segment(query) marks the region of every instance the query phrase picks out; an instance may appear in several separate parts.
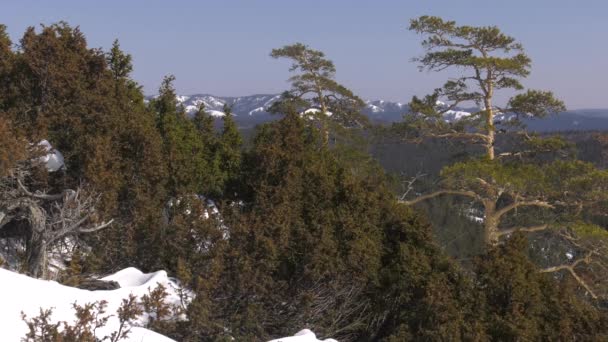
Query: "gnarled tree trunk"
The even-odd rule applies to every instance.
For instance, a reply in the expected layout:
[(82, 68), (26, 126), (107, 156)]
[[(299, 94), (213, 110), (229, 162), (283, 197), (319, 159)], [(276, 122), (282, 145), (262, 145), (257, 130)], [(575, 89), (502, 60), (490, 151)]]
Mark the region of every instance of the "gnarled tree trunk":
[(75, 190), (68, 189), (59, 194), (49, 195), (42, 192), (30, 192), (23, 184), (23, 179), (27, 172), (20, 172), (0, 179), (0, 238), (22, 238), (25, 242), (25, 268), (30, 276), (40, 278), (47, 278), (47, 255), (50, 247), (68, 237), (94, 232), (102, 229), (110, 225), (113, 221), (97, 223), (94, 219), (96, 215), (96, 205), (99, 199), (99, 194), (84, 190), (80, 187)]

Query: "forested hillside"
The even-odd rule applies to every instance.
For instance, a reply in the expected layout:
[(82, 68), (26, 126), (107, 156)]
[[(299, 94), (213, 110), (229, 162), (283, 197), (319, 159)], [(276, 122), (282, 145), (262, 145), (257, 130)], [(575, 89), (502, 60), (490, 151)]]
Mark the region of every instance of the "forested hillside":
[[(178, 341), (258, 341), (287, 336), (307, 327), (319, 336), (340, 341), (437, 341), (608, 340), (607, 279), (608, 239), (606, 209), (608, 197), (607, 140), (605, 133), (532, 135), (514, 118), (505, 129), (493, 120), (501, 111), (545, 118), (565, 107), (550, 91), (521, 91), (531, 65), (520, 44), (494, 27), (460, 26), (433, 16), (412, 20), (410, 29), (425, 36), (426, 55), (417, 60), (432, 71), (455, 65), (473, 73), (450, 81), (429, 96), (412, 98), (408, 117), (388, 128), (375, 127), (360, 113), (365, 103), (336, 79), (336, 65), (323, 53), (299, 42), (269, 51), (270, 57), (291, 62), (290, 86), (269, 109), (278, 119), (258, 126), (248, 139), (240, 133), (229, 106), (223, 107), (220, 128), (203, 104), (190, 116), (178, 100), (171, 75), (165, 77), (156, 97), (148, 101), (131, 73), (137, 66), (116, 41), (108, 52), (88, 45), (84, 33), (65, 22), (29, 29), (13, 44), (2, 25), (0, 29), (0, 267), (75, 287), (111, 289), (121, 285), (98, 279), (131, 266), (148, 273), (164, 269), (177, 287), (168, 290), (182, 301), (173, 307), (163, 301), (170, 295), (159, 286), (142, 297), (126, 299), (115, 314), (128, 326), (145, 313), (147, 328)], [(98, 341), (93, 324), (105, 305), (95, 302), (76, 310), (75, 328), (55, 322), (41, 309), (39, 317), (24, 316), (25, 341)], [(462, 101), (484, 103), (484, 108), (458, 121), (444, 121), (442, 115)], [(501, 109), (493, 101), (492, 92), (507, 87), (520, 91)], [(115, 341), (128, 337), (119, 332), (108, 339)], [(50, 168), (48, 158), (60, 159), (60, 163)]]

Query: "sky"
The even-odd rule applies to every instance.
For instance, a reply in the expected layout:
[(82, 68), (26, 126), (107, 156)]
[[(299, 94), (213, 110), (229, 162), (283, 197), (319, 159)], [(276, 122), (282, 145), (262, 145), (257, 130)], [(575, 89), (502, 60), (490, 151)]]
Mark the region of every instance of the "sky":
[[(142, 85), (146, 94), (154, 94), (164, 75), (176, 75), (175, 87), (180, 94), (208, 93), (220, 96), (237, 96), (278, 93), (288, 89), (289, 61), (273, 60), (269, 55), (271, 49), (298, 42), (324, 52), (336, 65), (336, 79), (363, 98), (406, 102), (414, 95), (427, 94), (455, 74), (420, 72), (411, 59), (422, 54), (421, 37), (407, 30), (409, 20), (422, 15), (436, 15), (463, 25), (483, 26), (494, 25), (521, 42), (533, 62), (532, 73), (523, 83), (526, 87), (553, 91), (570, 109), (593, 108), (608, 108), (608, 93), (606, 85), (608, 74), (608, 1), (604, 0), (373, 0), (219, 0), (215, 1), (157, 0), (55, 0), (51, 1), (15, 0), (0, 0), (0, 23), (7, 25), (10, 36), (16, 44), (27, 27), (48, 24), (63, 20), (74, 26), (79, 26), (86, 36), (90, 47), (100, 47), (107, 50), (115, 39), (119, 39), (122, 49), (134, 56), (134, 70), (132, 77)], [(499, 94), (499, 100), (506, 100), (511, 94)]]

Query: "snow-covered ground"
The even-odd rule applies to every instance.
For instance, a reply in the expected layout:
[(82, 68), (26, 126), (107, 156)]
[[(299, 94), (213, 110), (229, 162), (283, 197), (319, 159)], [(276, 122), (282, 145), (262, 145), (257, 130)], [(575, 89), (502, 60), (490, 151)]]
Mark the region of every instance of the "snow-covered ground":
[[(72, 324), (75, 319), (72, 302), (81, 305), (103, 300), (107, 301), (106, 315), (114, 315), (119, 307), (122, 300), (132, 294), (140, 298), (159, 284), (163, 285), (168, 293), (167, 302), (176, 305), (181, 305), (181, 300), (177, 290), (179, 285), (168, 277), (166, 272), (162, 271), (146, 274), (134, 268), (128, 268), (101, 279), (117, 281), (120, 285), (120, 289), (105, 291), (91, 291), (65, 286), (53, 281), (36, 279), (4, 269), (0, 269), (0, 341), (4, 342), (21, 341), (27, 331), (27, 326), (21, 318), (21, 312), (25, 313), (29, 319), (39, 315), (40, 308), (46, 309), (53, 308), (51, 322), (65, 321)], [(133, 326), (127, 341), (148, 342), (170, 342), (174, 340), (139, 326)], [(320, 342), (312, 331), (305, 329), (293, 336), (273, 340), (273, 342)], [(108, 321), (105, 327), (97, 331), (98, 337), (103, 337), (118, 329), (119, 322), (117, 318), (113, 316)], [(141, 325), (145, 323), (146, 317), (143, 317), (133, 325)], [(323, 342), (337, 342), (332, 339), (328, 339)]]
[(337, 340), (331, 339), (320, 340), (316, 338), (316, 335), (312, 331), (308, 329), (304, 329), (294, 335), (295, 336), (280, 338), (268, 342), (338, 342)]
[[(148, 288), (154, 289), (159, 283), (166, 287), (169, 294), (167, 301), (178, 305), (180, 301), (175, 289), (177, 285), (168, 278), (166, 272), (162, 271), (149, 274), (145, 274), (134, 268), (128, 268), (105, 278), (105, 280), (115, 280), (121, 285), (120, 289), (108, 291), (91, 291), (65, 286), (53, 281), (39, 280), (0, 268), (0, 281), (2, 291), (0, 291), (0, 304), (1, 340), (6, 342), (19, 341), (27, 333), (27, 327), (21, 318), (21, 312), (25, 313), (29, 318), (38, 316), (40, 308), (46, 309), (53, 308), (52, 322), (65, 321), (72, 324), (75, 318), (72, 303), (84, 304), (104, 300), (108, 301), (106, 314), (115, 314), (123, 298), (127, 298), (131, 293), (139, 298), (148, 292)], [(168, 342), (173, 340), (141, 327), (132, 327), (128, 341)], [(113, 331), (117, 330), (119, 323), (117, 317), (111, 317), (108, 321), (106, 326), (98, 331), (98, 336), (108, 335)]]

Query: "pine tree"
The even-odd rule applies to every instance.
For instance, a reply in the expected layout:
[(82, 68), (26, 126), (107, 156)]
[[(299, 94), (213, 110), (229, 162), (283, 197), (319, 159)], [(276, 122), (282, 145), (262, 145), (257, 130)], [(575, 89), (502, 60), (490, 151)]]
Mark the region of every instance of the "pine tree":
[[(427, 37), (421, 44), (428, 52), (423, 56), (414, 60), (420, 62), (420, 70), (442, 71), (448, 68), (458, 68), (464, 74), (457, 79), (447, 81), (443, 86), (424, 98), (413, 97), (409, 105), (412, 115), (409, 119), (410, 125), (423, 130), (422, 134), (445, 138), (463, 139), (475, 144), (480, 144), (485, 148), (487, 159), (495, 159), (496, 115), (500, 113), (516, 113), (527, 116), (540, 117), (566, 110), (563, 102), (554, 98), (551, 92), (532, 90), (516, 95), (509, 100), (506, 106), (500, 107), (494, 102), (496, 92), (503, 89), (523, 90), (523, 86), (519, 80), (528, 76), (530, 72), (531, 60), (523, 51), (523, 46), (513, 38), (504, 34), (496, 26), (482, 27), (458, 26), (452, 21), (445, 21), (439, 17), (424, 16), (411, 20), (409, 29)], [(446, 123), (442, 115), (459, 105), (472, 102), (480, 106), (481, 110), (454, 124)], [(517, 123), (511, 120), (510, 124)]]
[[(606, 264), (608, 240), (604, 228), (596, 225), (580, 225), (579, 221), (590, 223), (588, 214), (601, 203), (607, 204), (608, 174), (589, 165), (553, 152), (567, 149), (569, 145), (557, 136), (544, 139), (529, 135), (517, 117), (502, 123), (498, 122), (497, 114), (541, 117), (565, 110), (563, 102), (554, 98), (551, 92), (531, 90), (515, 95), (502, 107), (495, 105), (495, 92), (502, 89), (523, 90), (520, 80), (530, 73), (531, 60), (523, 51), (522, 45), (493, 26), (485, 27), (457, 26), (455, 22), (435, 17), (423, 16), (411, 21), (410, 29), (427, 37), (422, 43), (427, 52), (423, 57), (416, 59), (424, 70), (441, 71), (447, 68), (459, 68), (463, 74), (457, 79), (446, 82), (444, 86), (422, 99), (414, 97), (410, 104), (411, 115), (403, 120), (407, 138), (434, 137), (460, 140), (470, 145), (482, 145), (485, 153), (476, 158), (445, 167), (442, 171), (438, 190), (402, 202), (411, 205), (443, 195), (459, 196), (468, 199), (483, 211), (483, 239), (485, 248), (498, 245), (500, 241), (517, 231), (533, 233), (548, 230), (566, 239), (565, 245), (577, 246), (580, 255), (594, 255), (594, 259), (582, 257), (572, 263), (562, 263), (557, 267), (543, 267), (542, 272), (552, 272), (567, 268), (593, 300), (598, 298), (597, 290), (603, 292), (605, 288), (593, 290), (585, 279), (579, 276), (574, 266), (584, 263), (589, 267)], [(513, 151), (495, 153), (496, 127), (499, 123), (510, 129), (524, 142)], [(445, 122), (443, 114), (460, 104), (474, 101), (482, 109), (456, 122)], [(589, 234), (582, 227), (593, 227), (595, 239), (589, 239)], [(582, 186), (590, 192), (580, 191)]]
[[(320, 127), (324, 135), (324, 144), (329, 143), (329, 129), (330, 121), (348, 127), (361, 127), (366, 124), (365, 117), (359, 113), (365, 103), (351, 91), (334, 80), (336, 70), (333, 62), (325, 58), (325, 54), (300, 43), (296, 43), (272, 50), (271, 57), (276, 58), (286, 58), (293, 62), (290, 71), (300, 71), (300, 74), (295, 75), (290, 78), (292, 89), (283, 95), (281, 102), (293, 102), (304, 115), (310, 116), (320, 123)], [(280, 110), (280, 103), (275, 106), (275, 110)]]

